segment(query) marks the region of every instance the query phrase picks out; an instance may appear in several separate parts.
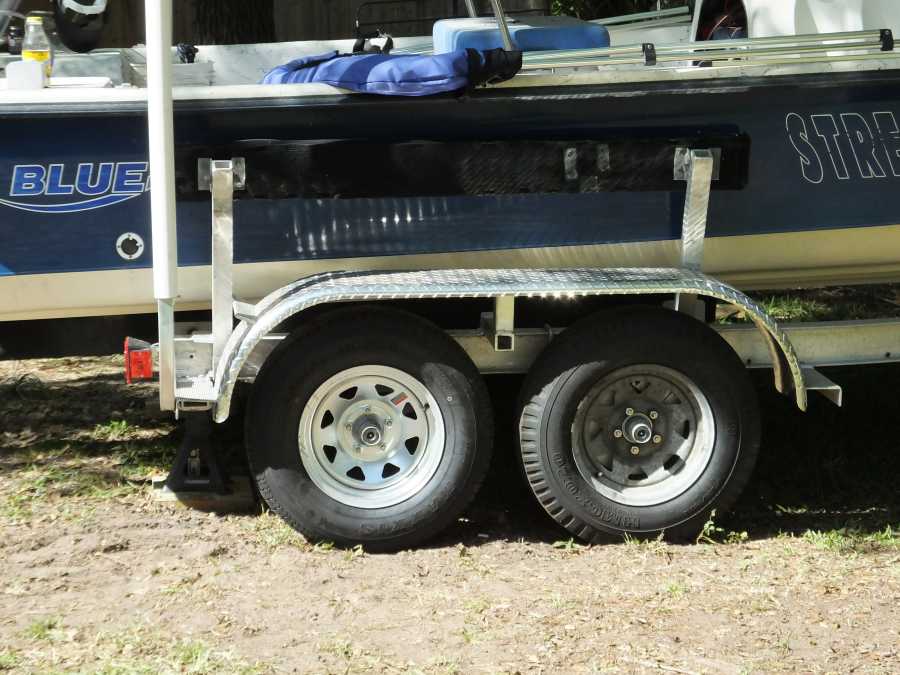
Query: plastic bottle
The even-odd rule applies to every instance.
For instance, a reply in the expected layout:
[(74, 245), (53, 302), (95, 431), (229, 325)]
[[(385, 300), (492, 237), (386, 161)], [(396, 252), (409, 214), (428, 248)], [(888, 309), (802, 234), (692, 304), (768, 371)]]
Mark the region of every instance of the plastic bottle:
[(26, 21), (26, 30), (22, 48), (22, 59), (43, 63), (47, 79), (51, 76), (53, 64), (53, 50), (49, 39), (45, 31), (42, 17), (28, 17)]

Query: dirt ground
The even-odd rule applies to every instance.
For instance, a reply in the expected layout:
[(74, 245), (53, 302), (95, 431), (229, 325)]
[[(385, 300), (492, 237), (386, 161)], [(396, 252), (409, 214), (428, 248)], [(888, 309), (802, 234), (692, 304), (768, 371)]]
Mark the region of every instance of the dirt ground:
[[(386, 556), (310, 545), (268, 514), (215, 515), (155, 502), (148, 479), (171, 462), (179, 431), (155, 406), (153, 387), (126, 388), (121, 382), (120, 357), (0, 363), (0, 669), (14, 672), (185, 673), (585, 673), (900, 673), (900, 447), (895, 430), (900, 413), (900, 368), (893, 366), (832, 373), (846, 388), (847, 407), (839, 411), (820, 399), (806, 417), (797, 413), (758, 378), (766, 425), (763, 456), (754, 482), (733, 515), (711, 522), (699, 544), (684, 546), (630, 541), (586, 548), (572, 541), (535, 507), (515, 474), (509, 439), (501, 435), (491, 479), (469, 514), (428, 548)], [(514, 377), (492, 380), (501, 432), (511, 429), (509, 404), (519, 383)], [(223, 436), (233, 452), (240, 430), (230, 429)]]

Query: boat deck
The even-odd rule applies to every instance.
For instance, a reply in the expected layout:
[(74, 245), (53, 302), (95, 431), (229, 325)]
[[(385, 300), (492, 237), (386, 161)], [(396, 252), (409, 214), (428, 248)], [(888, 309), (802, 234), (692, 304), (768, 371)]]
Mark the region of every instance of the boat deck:
[[(497, 88), (562, 87), (684, 81), (697, 81), (827, 73), (857, 72), (900, 69), (900, 51), (894, 50), (892, 34), (877, 30), (808, 36), (783, 37), (699, 43), (677, 42), (655, 45), (651, 62), (646, 53), (646, 43), (621, 45), (605, 49), (530, 53), (525, 55), (523, 71), (512, 80), (491, 86)], [(352, 52), (352, 40), (200, 47), (197, 64), (175, 64), (175, 99), (201, 101), (347, 95), (351, 92), (321, 84), (259, 85), (263, 75), (276, 65), (304, 56), (335, 50), (344, 53)], [(111, 104), (146, 101), (145, 56), (142, 48), (99, 50), (88, 55), (65, 54), (59, 56), (51, 88), (41, 91), (6, 91), (0, 104), (0, 115), (6, 107), (32, 103), (47, 104), (102, 100)], [(399, 38), (396, 53), (421, 53), (427, 44), (419, 38)], [(0, 74), (11, 58), (0, 56)], [(662, 36), (675, 39), (679, 35), (668, 30)], [(6, 80), (0, 77), (0, 91), (6, 88)]]

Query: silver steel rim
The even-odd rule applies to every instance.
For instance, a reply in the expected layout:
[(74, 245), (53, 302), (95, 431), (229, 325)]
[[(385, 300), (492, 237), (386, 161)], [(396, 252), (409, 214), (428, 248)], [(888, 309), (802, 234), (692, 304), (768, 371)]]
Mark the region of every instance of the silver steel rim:
[(327, 495), (344, 505), (366, 509), (380, 509), (397, 505), (419, 493), (434, 476), (442, 460), (445, 442), (444, 422), (437, 402), (428, 389), (415, 377), (395, 368), (373, 365), (347, 369), (331, 377), (316, 389), (302, 412), (299, 431), (299, 448), (303, 465), (314, 484)]
[(572, 446), (577, 467), (583, 478), (606, 498), (624, 506), (656, 506), (672, 500), (687, 492), (700, 478), (712, 458), (715, 440), (715, 422), (707, 398), (687, 376), (675, 370), (657, 365), (637, 365), (618, 370), (606, 376), (593, 387), (578, 407), (572, 427)]

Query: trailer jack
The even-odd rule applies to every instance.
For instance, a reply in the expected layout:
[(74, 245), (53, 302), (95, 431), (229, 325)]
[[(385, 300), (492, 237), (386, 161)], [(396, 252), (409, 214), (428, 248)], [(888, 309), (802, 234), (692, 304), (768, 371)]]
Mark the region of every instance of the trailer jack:
[(175, 461), (164, 486), (172, 493), (179, 495), (184, 493), (210, 495), (230, 495), (230, 478), (221, 459), (218, 446), (213, 437), (213, 422), (208, 412), (182, 413), (185, 427), (185, 434), (178, 451)]

